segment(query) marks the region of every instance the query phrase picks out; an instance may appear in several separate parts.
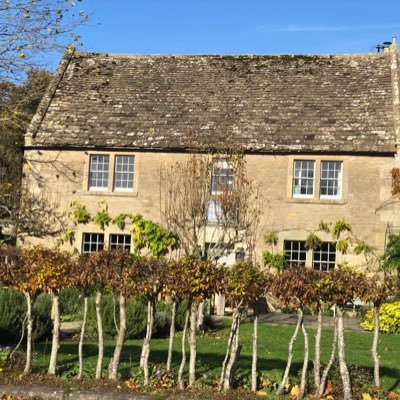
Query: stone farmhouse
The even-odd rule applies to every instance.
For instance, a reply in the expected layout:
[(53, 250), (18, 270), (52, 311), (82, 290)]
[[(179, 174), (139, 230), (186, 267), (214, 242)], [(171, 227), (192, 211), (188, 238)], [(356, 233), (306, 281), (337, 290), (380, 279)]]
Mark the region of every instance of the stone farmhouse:
[[(286, 252), (287, 261), (325, 270), (331, 268), (344, 257), (351, 263), (362, 263), (360, 257), (350, 252), (344, 256), (339, 253), (331, 237), (322, 235), (324, 242), (318, 250), (305, 250), (304, 241), (309, 232), (317, 230), (320, 220), (331, 221), (344, 219), (350, 222), (355, 236), (367, 242), (382, 254), (388, 233), (400, 226), (400, 210), (391, 195), (391, 171), (398, 163), (397, 151), (400, 141), (399, 52), (395, 42), (382, 53), (339, 55), (255, 55), (246, 56), (202, 55), (124, 55), (72, 52), (64, 56), (26, 134), (25, 151), (24, 183), (31, 189), (57, 198), (60, 210), (67, 211), (69, 201), (75, 199), (86, 205), (91, 212), (96, 212), (100, 200), (106, 200), (111, 214), (123, 212), (140, 213), (146, 218), (161, 221), (160, 186), (163, 166), (185, 159), (190, 152), (200, 151), (205, 147), (240, 146), (245, 150), (247, 174), (258, 182), (267, 201), (261, 222), (266, 229), (276, 231), (279, 237), (278, 250)], [(111, 226), (103, 232), (91, 224), (78, 228), (74, 245), (79, 251), (88, 252), (120, 245), (130, 247), (129, 231), (122, 232)], [(265, 245), (261, 236), (257, 246), (258, 261)]]

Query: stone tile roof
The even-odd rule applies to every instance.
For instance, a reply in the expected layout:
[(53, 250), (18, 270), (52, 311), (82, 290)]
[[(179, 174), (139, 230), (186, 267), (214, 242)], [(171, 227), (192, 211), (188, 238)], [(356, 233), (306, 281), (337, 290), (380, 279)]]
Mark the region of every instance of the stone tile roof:
[(365, 152), (395, 153), (392, 86), (391, 81), (390, 58), (389, 53), (356, 55), (312, 56), (271, 56), (267, 55), (243, 56), (198, 55), (188, 56), (140, 56), (85, 53), (77, 52), (70, 56), (64, 57), (53, 81), (27, 133), (26, 145), (38, 147), (99, 147), (164, 150), (199, 149), (242, 145), (246, 151), (263, 152)]

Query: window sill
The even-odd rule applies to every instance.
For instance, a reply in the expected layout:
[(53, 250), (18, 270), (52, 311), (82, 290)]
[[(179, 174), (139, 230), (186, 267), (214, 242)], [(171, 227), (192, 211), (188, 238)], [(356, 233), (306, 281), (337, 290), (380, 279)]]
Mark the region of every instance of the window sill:
[(110, 197), (138, 197), (138, 192), (128, 191), (118, 191), (114, 192), (104, 191), (87, 191), (82, 193), (85, 196)]
[(315, 204), (321, 204), (340, 205), (347, 204), (347, 200), (346, 200), (342, 198), (341, 199), (337, 198), (327, 199), (329, 198), (316, 198), (296, 197), (291, 197), (286, 199), (288, 203)]

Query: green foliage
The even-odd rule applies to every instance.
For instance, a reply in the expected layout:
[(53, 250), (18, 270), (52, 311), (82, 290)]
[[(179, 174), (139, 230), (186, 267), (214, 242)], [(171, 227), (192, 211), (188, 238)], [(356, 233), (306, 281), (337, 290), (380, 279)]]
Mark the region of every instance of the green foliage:
[(72, 318), (79, 319), (82, 313), (83, 305), (83, 300), (82, 291), (76, 288), (67, 288), (65, 289), (61, 289), (59, 296), (60, 308), (60, 314), (64, 321), (67, 320), (63, 317), (69, 316), (71, 321)]
[[(400, 302), (395, 302), (391, 303), (385, 303), (381, 305), (380, 310), (379, 316), (380, 326), (380, 332), (393, 334), (400, 333)], [(373, 308), (367, 311), (367, 312), (361, 325), (365, 330), (373, 331), (374, 327), (374, 319)]]
[(71, 200), (69, 207), (70, 207), (69, 218), (74, 225), (82, 224), (86, 224), (90, 222), (91, 218), (91, 216), (87, 209), (85, 205), (80, 204), (79, 202), (75, 200)]
[(99, 201), (99, 211), (94, 215), (93, 220), (94, 223), (99, 226), (102, 231), (104, 231), (105, 227), (109, 226), (109, 224), (112, 220), (112, 219), (109, 214), (108, 210), (108, 206), (106, 202), (105, 201), (101, 201), (100, 203)]
[(129, 214), (124, 214), (120, 213), (122, 214), (117, 215), (112, 221), (113, 224), (117, 226), (120, 230), (124, 230), (126, 226), (126, 220), (129, 216)]
[(179, 243), (178, 236), (174, 233), (164, 228), (160, 225), (150, 220), (146, 220), (139, 214), (129, 216), (132, 224), (131, 230), (132, 234), (132, 240), (135, 250), (138, 252), (145, 248), (149, 249), (152, 255), (156, 257), (160, 257), (166, 255), (170, 249), (173, 250), (177, 248)]
[(305, 248), (308, 250), (314, 250), (321, 246), (322, 242), (322, 241), (315, 233), (311, 232), (307, 237), (305, 241)]
[(381, 265), (383, 270), (388, 271), (400, 271), (400, 234), (391, 234), (388, 241), (385, 252), (381, 259)]
[(361, 240), (357, 240), (356, 243), (356, 244), (353, 249), (355, 253), (355, 254), (359, 255), (360, 254), (364, 254), (366, 255), (372, 253), (374, 250), (374, 248), (365, 242)]
[(337, 239), (339, 239), (342, 233), (345, 232), (351, 232), (351, 226), (347, 221), (343, 220), (337, 220), (334, 224), (332, 230), (332, 235)]
[[(146, 332), (147, 312), (147, 300), (142, 297), (138, 297), (126, 300), (127, 329), (126, 334), (126, 339), (143, 338)], [(117, 325), (119, 324), (119, 308), (118, 299), (114, 299), (112, 294), (105, 294), (102, 300), (102, 308), (103, 326), (105, 338), (110, 339), (114, 339), (117, 334), (114, 319), (114, 304), (115, 306), (115, 317)], [(171, 319), (171, 305), (163, 302), (156, 303), (156, 310), (154, 318), (154, 337), (166, 337), (168, 336)], [(94, 299), (92, 296), (89, 300), (88, 323), (87, 334), (89, 338), (93, 340), (97, 338), (97, 326)], [(186, 309), (184, 304), (177, 306), (176, 325), (177, 330), (181, 330), (184, 322), (184, 316)]]
[[(25, 318), (26, 310), (26, 300), (24, 295), (12, 289), (0, 289), (0, 342), (4, 344), (15, 343), (19, 341), (22, 331), (22, 324)], [(45, 295), (39, 295), (34, 303), (32, 312), (33, 316), (33, 340), (38, 341), (50, 336), (52, 328), (52, 322), (50, 318), (51, 300)]]
[(264, 234), (264, 240), (266, 244), (276, 246), (278, 243), (278, 235), (276, 231), (269, 231)]
[(319, 229), (324, 232), (328, 234), (330, 233), (330, 224), (322, 220), (321, 220), (319, 224)]
[(283, 252), (275, 253), (269, 252), (268, 250), (264, 250), (262, 253), (263, 263), (264, 261), (264, 266), (271, 268), (275, 268), (279, 271), (283, 270), (287, 265), (286, 258), (285, 260), (285, 255)]
[(349, 241), (346, 239), (342, 239), (337, 242), (336, 249), (343, 254), (346, 254), (349, 246)]

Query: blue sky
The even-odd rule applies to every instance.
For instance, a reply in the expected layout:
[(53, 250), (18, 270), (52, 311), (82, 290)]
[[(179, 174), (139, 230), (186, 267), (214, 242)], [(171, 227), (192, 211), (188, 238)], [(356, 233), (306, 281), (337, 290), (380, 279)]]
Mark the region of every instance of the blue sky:
[(361, 53), (373, 51), (375, 45), (384, 41), (389, 41), (400, 32), (400, 1), (354, 0), (285, 0), (278, 1), (260, 0), (197, 0), (84, 0), (76, 5), (94, 12), (88, 25), (80, 30), (84, 45), (82, 49), (88, 51), (123, 53), (162, 54), (228, 54), (325, 53)]

